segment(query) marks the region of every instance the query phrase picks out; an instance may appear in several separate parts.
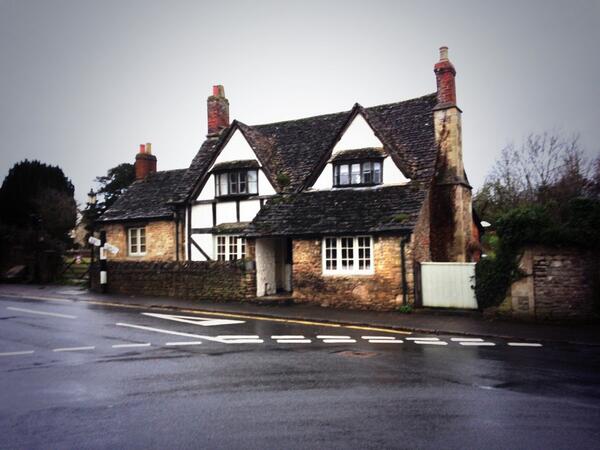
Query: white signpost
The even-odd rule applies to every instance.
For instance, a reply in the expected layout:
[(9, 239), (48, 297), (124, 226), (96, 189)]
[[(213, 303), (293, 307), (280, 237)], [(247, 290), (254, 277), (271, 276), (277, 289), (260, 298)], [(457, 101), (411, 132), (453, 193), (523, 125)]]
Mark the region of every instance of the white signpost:
[(107, 251), (114, 255), (118, 254), (119, 248), (106, 242), (106, 232), (102, 230), (100, 239), (91, 236), (88, 240), (89, 243), (94, 246), (99, 247), (100, 269), (100, 279), (101, 291), (106, 294), (107, 288), (107, 258), (106, 253)]

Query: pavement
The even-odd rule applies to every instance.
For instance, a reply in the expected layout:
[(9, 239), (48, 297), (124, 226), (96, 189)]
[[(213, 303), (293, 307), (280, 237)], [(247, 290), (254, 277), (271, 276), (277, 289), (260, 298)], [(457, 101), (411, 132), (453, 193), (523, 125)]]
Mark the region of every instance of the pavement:
[(65, 298), (76, 301), (180, 311), (207, 312), (278, 318), (284, 320), (295, 320), (372, 327), (421, 333), (460, 335), (552, 343), (568, 343), (582, 345), (600, 346), (600, 328), (597, 323), (567, 324), (524, 322), (484, 318), (480, 312), (420, 309), (410, 314), (353, 310), (342, 310), (303, 304), (258, 304), (247, 302), (227, 302), (193, 301), (164, 297), (127, 296), (110, 294), (101, 294), (77, 287), (56, 285), (27, 285), (5, 284), (0, 286), (0, 296)]

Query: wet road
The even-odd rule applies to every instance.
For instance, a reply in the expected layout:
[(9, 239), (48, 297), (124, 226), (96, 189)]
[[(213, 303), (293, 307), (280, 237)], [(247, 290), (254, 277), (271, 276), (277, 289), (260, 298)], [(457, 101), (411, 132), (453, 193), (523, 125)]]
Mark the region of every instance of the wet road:
[(600, 348), (590, 346), (558, 345), (533, 346), (529, 343), (495, 340), (465, 340), (459, 336), (408, 335), (378, 330), (211, 314), (177, 313), (157, 310), (116, 308), (69, 301), (53, 302), (0, 297), (0, 448), (20, 449), (147, 448), (263, 448), (599, 448), (600, 436)]

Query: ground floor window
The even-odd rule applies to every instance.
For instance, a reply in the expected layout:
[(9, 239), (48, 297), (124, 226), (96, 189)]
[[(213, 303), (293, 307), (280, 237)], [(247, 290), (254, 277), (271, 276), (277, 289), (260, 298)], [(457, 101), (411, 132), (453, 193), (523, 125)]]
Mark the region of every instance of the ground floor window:
[(246, 244), (245, 238), (240, 236), (220, 235), (215, 237), (217, 260), (222, 261), (242, 259), (245, 258)]
[(146, 240), (145, 227), (140, 227), (136, 228), (128, 228), (128, 249), (129, 255), (134, 256), (142, 256), (146, 254)]
[(328, 237), (324, 238), (322, 243), (323, 265), (323, 272), (327, 274), (347, 273), (350, 274), (368, 274), (373, 273), (373, 262), (372, 239), (370, 236), (346, 236), (342, 237)]

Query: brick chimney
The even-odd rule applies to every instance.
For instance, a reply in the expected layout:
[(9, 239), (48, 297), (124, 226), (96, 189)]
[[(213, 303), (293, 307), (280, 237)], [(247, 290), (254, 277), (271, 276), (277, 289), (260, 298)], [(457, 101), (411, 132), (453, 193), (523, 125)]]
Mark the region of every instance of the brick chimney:
[(472, 207), (471, 188), (466, 178), (463, 164), (461, 111), (456, 103), (455, 68), (448, 58), (448, 47), (440, 47), (440, 60), (433, 66), (437, 84), (437, 102), (433, 112), (435, 134), (438, 147), (435, 182), (430, 199), (430, 231), (431, 253), (432, 261), (466, 262), (473, 258), (469, 251), (469, 245), (472, 240)]
[(157, 158), (151, 152), (151, 142), (146, 144), (140, 144), (139, 152), (136, 156), (135, 161), (135, 172), (136, 180), (143, 180), (148, 174), (157, 172)]
[(215, 85), (213, 88), (213, 94), (207, 98), (208, 130), (207, 137), (215, 137), (219, 135), (221, 131), (229, 126), (229, 102), (225, 96), (224, 87), (221, 85)]
[(437, 84), (437, 100), (438, 106), (456, 106), (456, 94), (455, 81), (456, 71), (453, 65), (448, 58), (448, 47), (444, 46), (440, 48), (440, 60), (435, 64), (434, 68)]

